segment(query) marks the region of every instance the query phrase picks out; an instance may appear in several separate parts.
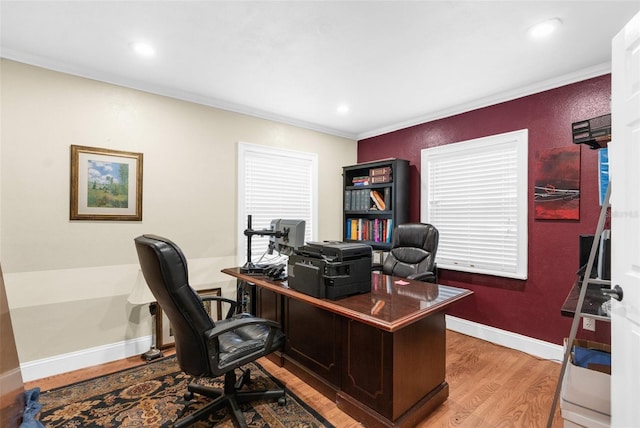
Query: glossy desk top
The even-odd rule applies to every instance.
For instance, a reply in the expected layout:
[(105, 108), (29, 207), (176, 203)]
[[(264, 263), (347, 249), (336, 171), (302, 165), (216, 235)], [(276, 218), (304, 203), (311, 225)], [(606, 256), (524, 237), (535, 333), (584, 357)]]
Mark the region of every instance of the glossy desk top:
[(393, 332), (443, 309), (457, 301), (474, 293), (470, 290), (388, 276), (376, 272), (372, 272), (372, 284), (370, 293), (358, 294), (337, 300), (321, 299), (299, 292), (288, 287), (287, 281), (273, 281), (263, 276), (254, 276), (241, 273), (239, 268), (228, 268), (221, 271), (226, 274), (286, 296), (292, 297), (343, 316), (348, 317), (373, 326), (382, 330)]
[[(610, 301), (610, 297), (602, 294), (601, 289), (602, 285), (589, 284), (584, 299), (582, 309), (582, 314), (599, 320), (610, 321), (610, 316), (603, 307), (605, 303)], [(561, 315), (569, 317), (573, 317), (579, 302), (580, 287), (577, 281), (573, 286), (564, 303), (561, 309)]]

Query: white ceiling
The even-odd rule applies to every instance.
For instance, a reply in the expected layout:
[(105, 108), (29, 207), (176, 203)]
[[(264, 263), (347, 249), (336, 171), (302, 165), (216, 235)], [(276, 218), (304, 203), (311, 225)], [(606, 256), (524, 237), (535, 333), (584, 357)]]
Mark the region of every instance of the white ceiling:
[[(360, 139), (610, 72), (610, 43), (613, 36), (640, 8), (639, 1), (258, 1), (0, 1), (2, 57), (86, 77), (301, 126), (349, 138)], [(529, 40), (527, 30), (534, 24), (555, 16), (564, 22), (552, 39), (537, 41)], [(129, 43), (142, 40), (155, 45), (156, 55), (148, 60), (135, 56)], [(351, 108), (348, 114), (338, 114), (335, 109), (344, 102)]]

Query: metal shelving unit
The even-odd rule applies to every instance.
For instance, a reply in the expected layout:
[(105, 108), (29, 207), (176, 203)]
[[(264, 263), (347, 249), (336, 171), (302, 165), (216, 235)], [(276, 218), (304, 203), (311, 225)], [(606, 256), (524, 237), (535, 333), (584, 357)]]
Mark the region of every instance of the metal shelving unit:
[(561, 370), (556, 388), (552, 405), (547, 424), (547, 428), (551, 428), (561, 392), (564, 377), (571, 353), (572, 345), (576, 337), (580, 321), (583, 317), (587, 317), (597, 319), (604, 321), (610, 321), (610, 317), (599, 316), (583, 312), (582, 309), (589, 284), (597, 284), (605, 286), (609, 286), (609, 289), (602, 289), (603, 294), (615, 295), (617, 291), (610, 289), (611, 281), (602, 279), (590, 278), (589, 271), (591, 273), (600, 241), (603, 233), (608, 209), (610, 205), (611, 182), (609, 182), (605, 198), (601, 210), (593, 242), (584, 275), (582, 281), (578, 300), (571, 327), (570, 333), (565, 351)]

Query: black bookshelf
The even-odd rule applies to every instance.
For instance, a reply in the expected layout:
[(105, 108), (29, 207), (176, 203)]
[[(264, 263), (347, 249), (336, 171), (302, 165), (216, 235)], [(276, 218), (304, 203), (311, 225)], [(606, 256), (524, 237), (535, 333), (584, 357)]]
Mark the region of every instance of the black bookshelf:
[[(347, 242), (359, 242), (371, 245), (374, 249), (385, 250), (390, 249), (393, 227), (408, 222), (409, 218), (409, 161), (401, 159), (386, 159), (378, 161), (364, 163), (343, 167), (343, 240)], [(372, 199), (371, 194), (378, 197), (378, 204)]]

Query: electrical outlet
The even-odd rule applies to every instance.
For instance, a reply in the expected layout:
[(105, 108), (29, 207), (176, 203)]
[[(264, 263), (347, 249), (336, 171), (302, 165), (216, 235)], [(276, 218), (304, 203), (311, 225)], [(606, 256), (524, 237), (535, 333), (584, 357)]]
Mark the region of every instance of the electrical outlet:
[(583, 328), (584, 330), (595, 331), (595, 319), (587, 317), (584, 317), (583, 320)]

